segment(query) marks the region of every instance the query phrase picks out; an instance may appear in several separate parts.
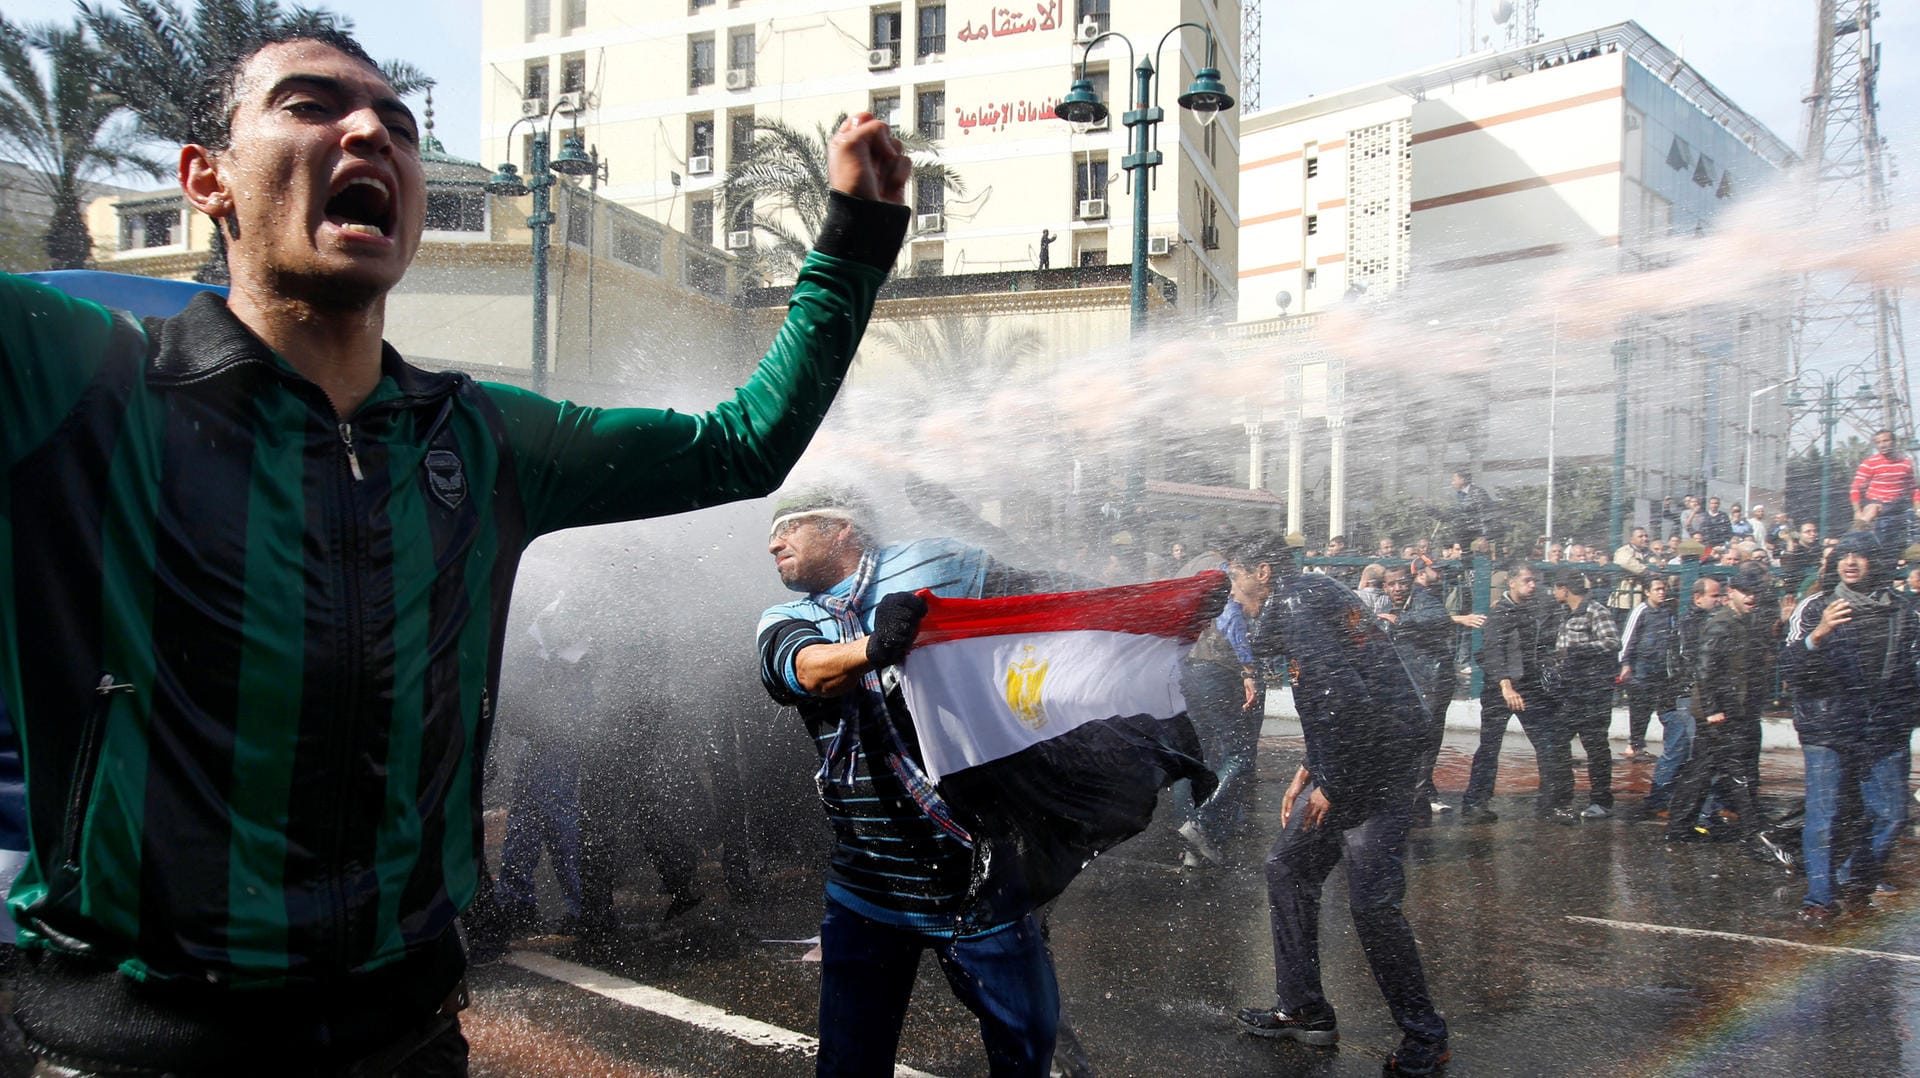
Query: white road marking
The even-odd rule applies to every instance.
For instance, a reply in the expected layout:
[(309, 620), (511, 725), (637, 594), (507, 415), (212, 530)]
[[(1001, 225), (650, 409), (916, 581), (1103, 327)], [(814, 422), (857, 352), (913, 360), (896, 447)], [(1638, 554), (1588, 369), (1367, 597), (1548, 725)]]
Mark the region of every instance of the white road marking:
[(1909, 963), (1920, 963), (1920, 955), (1838, 946), (1814, 944), (1768, 937), (1721, 931), (1698, 929), (1568, 915), (1566, 921), (1626, 930), (1662, 934), (1714, 938), (1776, 946), (1813, 952), (1850, 955)]
[[(814, 1053), (819, 1045), (816, 1038), (744, 1016), (611, 974), (535, 951), (515, 950), (506, 957), (509, 962), (529, 971), (641, 1010), (777, 1051)], [(930, 1074), (896, 1063), (895, 1078), (936, 1078)]]

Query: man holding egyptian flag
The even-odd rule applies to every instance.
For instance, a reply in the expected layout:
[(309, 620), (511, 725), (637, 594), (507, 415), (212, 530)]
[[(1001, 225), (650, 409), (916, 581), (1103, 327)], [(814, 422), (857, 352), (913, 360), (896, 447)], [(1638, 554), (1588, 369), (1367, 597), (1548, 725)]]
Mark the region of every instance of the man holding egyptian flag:
[(1226, 599), (1227, 581), (1218, 573), (1158, 584), (1049, 595), (1078, 581), (1009, 568), (977, 548), (942, 538), (880, 545), (865, 501), (848, 491), (814, 488), (778, 500), (768, 547), (784, 585), (805, 597), (770, 608), (758, 625), (762, 681), (776, 701), (797, 706), (822, 759), (816, 780), (835, 837), (823, 919), (819, 1075), (889, 1075), (920, 955), (934, 950), (957, 997), (979, 1018), (993, 1076), (1047, 1075), (1059, 1026), (1059, 991), (1034, 909), (1058, 894), (1089, 858), (1145, 828), (1160, 788), (1187, 777), (1202, 798), (1214, 785), (1179, 693), (1179, 659)]

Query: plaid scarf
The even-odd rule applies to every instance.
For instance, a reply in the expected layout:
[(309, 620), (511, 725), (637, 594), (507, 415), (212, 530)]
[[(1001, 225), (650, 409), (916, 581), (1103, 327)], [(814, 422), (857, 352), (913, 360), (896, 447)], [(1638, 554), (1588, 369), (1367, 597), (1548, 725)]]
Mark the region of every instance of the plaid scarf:
[[(946, 832), (971, 847), (971, 835), (953, 819), (952, 811), (921, 767), (910, 757), (887, 715), (886, 693), (897, 682), (898, 672), (890, 667), (884, 682), (879, 671), (870, 670), (862, 675), (862, 687), (882, 702), (877, 722), (862, 721), (867, 709), (850, 700), (841, 708), (841, 717), (816, 778), (823, 791), (827, 785), (854, 786), (859, 752), (863, 737), (879, 751), (891, 771), (921, 810)], [(843, 643), (867, 636), (860, 615), (863, 597), (871, 591), (878, 574), (879, 556), (870, 548), (862, 553), (846, 596), (822, 595), (818, 601), (834, 619)]]

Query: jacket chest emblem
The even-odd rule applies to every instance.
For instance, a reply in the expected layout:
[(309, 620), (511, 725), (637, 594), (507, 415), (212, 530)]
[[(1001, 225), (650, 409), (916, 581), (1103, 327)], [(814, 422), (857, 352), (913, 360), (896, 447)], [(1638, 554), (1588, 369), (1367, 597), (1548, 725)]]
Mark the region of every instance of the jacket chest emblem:
[(457, 509), (463, 502), (467, 493), (467, 482), (462, 461), (452, 450), (434, 449), (427, 453), (424, 463), (432, 496), (450, 510)]

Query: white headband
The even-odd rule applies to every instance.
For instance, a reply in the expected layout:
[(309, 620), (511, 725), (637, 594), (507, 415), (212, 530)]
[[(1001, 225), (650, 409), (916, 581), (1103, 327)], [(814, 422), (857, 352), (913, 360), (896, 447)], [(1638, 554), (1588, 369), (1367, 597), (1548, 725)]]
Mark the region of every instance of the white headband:
[(853, 514), (847, 510), (836, 508), (822, 508), (794, 511), (774, 518), (770, 526), (769, 538), (779, 533), (783, 526), (793, 521), (810, 517), (818, 517), (842, 520), (852, 523), (856, 520)]

